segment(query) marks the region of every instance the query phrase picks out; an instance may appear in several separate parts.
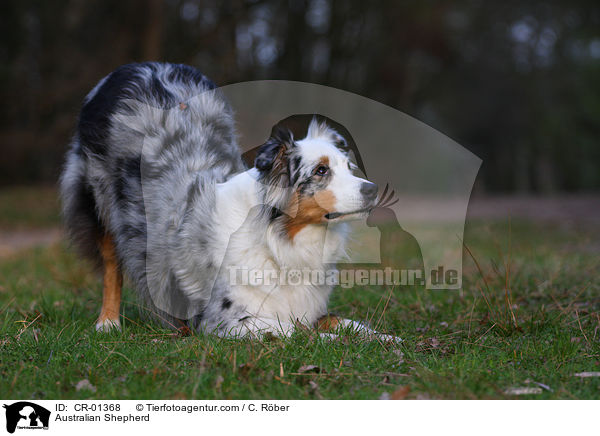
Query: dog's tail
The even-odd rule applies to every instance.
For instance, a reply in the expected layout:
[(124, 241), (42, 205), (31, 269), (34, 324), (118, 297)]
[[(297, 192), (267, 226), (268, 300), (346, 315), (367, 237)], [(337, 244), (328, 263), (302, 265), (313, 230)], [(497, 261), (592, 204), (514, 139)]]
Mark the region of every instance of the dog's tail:
[(77, 138), (71, 143), (71, 148), (67, 154), (66, 163), (60, 181), (60, 195), (62, 206), (62, 214), (66, 232), (69, 238), (79, 252), (81, 254), (94, 262), (95, 266), (100, 266), (102, 261), (98, 243), (104, 232), (103, 227), (98, 217), (96, 204), (92, 190), (86, 181), (85, 172), (85, 160)]

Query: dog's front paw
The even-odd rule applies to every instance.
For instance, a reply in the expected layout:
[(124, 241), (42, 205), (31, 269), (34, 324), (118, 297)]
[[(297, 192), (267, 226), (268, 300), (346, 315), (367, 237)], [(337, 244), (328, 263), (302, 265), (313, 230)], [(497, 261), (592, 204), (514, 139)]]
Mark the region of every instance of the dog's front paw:
[(98, 320), (95, 327), (97, 332), (107, 333), (114, 330), (121, 331), (121, 327), (119, 319), (111, 319), (107, 318), (103, 320)]

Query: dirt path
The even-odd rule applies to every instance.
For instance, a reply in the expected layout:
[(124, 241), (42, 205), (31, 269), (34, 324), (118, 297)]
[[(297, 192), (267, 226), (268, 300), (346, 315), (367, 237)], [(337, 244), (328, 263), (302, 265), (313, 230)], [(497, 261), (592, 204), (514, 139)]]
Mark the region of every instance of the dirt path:
[[(571, 196), (539, 197), (517, 196), (472, 198), (469, 205), (467, 220), (474, 219), (506, 219), (507, 217), (534, 220), (600, 226), (600, 195), (575, 195)], [(0, 259), (29, 248), (53, 244), (61, 240), (63, 233), (60, 228), (50, 228), (48, 229), (13, 230), (0, 230)]]
[(4, 258), (23, 250), (37, 246), (44, 246), (53, 244), (61, 240), (62, 236), (62, 231), (58, 228), (51, 228), (49, 229), (10, 230), (0, 230), (0, 258)]
[(506, 196), (471, 198), (466, 219), (500, 219), (508, 217), (526, 219), (537, 221), (551, 221), (572, 224), (600, 225), (600, 194), (579, 194), (579, 195), (544, 197), (518, 196)]

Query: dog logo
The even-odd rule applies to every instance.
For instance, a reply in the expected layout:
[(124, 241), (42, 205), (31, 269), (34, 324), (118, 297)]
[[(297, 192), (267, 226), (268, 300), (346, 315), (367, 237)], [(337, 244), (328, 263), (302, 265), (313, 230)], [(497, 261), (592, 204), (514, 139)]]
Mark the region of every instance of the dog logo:
[(14, 433), (17, 428), (22, 429), (48, 429), (50, 416), (51, 412), (45, 408), (34, 403), (25, 401), (2, 406), (6, 409), (6, 428), (9, 433)]

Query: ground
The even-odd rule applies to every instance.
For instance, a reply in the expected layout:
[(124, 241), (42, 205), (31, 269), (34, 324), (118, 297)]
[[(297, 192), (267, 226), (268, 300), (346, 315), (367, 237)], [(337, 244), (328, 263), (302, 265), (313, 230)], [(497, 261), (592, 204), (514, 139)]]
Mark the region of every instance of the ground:
[(600, 231), (597, 223), (562, 217), (558, 220), (520, 219), (489, 213), (488, 205), (474, 204), (486, 213), (470, 215), (465, 232), (464, 283), (462, 291), (425, 291), (421, 289), (364, 287), (335, 290), (331, 303), (332, 311), (354, 319), (365, 319), (382, 330), (402, 336), (402, 345), (366, 341), (349, 333), (334, 341), (322, 340), (310, 330), (299, 331), (291, 339), (225, 340), (198, 334), (182, 337), (142, 317), (132, 292), (126, 288), (122, 333), (97, 334), (93, 327), (101, 302), (101, 282), (91, 269), (65, 246), (58, 230), (57, 204), (54, 190), (34, 188), (0, 192), (0, 288), (0, 398), (71, 399), (81, 398), (270, 399), (487, 398), (600, 399)]

